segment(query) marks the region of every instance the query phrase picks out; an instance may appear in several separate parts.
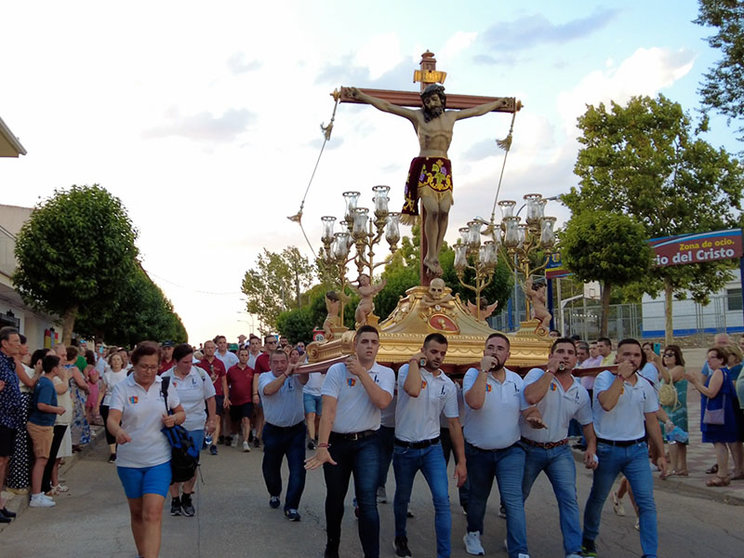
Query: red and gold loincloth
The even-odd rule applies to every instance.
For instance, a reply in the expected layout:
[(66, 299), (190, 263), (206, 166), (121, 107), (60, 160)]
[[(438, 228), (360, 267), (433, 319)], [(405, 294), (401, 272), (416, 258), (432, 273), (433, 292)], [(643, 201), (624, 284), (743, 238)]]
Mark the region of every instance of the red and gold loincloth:
[(401, 223), (409, 225), (415, 223), (416, 218), (419, 214), (418, 201), (424, 188), (428, 188), (437, 197), (451, 196), (453, 191), (451, 165), (449, 159), (438, 157), (417, 157), (412, 160), (408, 173), (404, 193), (404, 204), (402, 210)]

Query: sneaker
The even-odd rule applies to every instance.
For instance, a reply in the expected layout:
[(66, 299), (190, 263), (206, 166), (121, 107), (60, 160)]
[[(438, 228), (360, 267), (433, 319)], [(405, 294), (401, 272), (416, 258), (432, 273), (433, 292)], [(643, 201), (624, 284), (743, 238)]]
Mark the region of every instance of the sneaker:
[(32, 495), (29, 503), (29, 507), (48, 508), (53, 507), (57, 504), (52, 499), (48, 498), (44, 498), (42, 493)]
[(317, 449), (316, 443), (313, 441), (315, 440), (310, 440), (307, 445), (307, 449), (308, 449), (312, 451)]
[(189, 517), (193, 517), (195, 514), (195, 509), (192, 502), (191, 498), (192, 494), (188, 494), (184, 493), (181, 498), (181, 505), (182, 511), (184, 516)]
[(291, 521), (298, 521), (302, 520), (300, 515), (296, 509), (288, 509), (284, 511), (284, 514), (287, 519)]
[(410, 508), (408, 508), (406, 513), (406, 517), (409, 518), (413, 518), (415, 517), (413, 512), (412, 512)]
[(275, 496), (271, 496), (273, 497), (270, 497), (269, 504), (272, 509), (277, 509), (280, 505), (280, 501), (279, 497)]
[(230, 446), (233, 448), (237, 448), (238, 446), (238, 435), (233, 435), (231, 441)]
[(215, 456), (218, 455), (218, 450), (216, 445), (212, 444), (209, 449), (211, 455)]
[(614, 513), (619, 516), (625, 516), (625, 510), (623, 505), (621, 501), (618, 497), (616, 491), (612, 491), (611, 496), (613, 508)]
[(380, 486), (377, 490), (376, 499), (377, 503), (387, 503), (386, 490), (384, 486)]
[(242, 448), (244, 452), (250, 452), (251, 450), (250, 445), (248, 441), (244, 441), (242, 445)]
[(407, 542), (407, 537), (403, 536), (395, 537), (393, 545), (395, 552), (396, 556), (401, 557), (407, 557), (412, 556), (412, 554), (408, 547)]
[(467, 553), (473, 555), (485, 555), (485, 552), (482, 546), (480, 539), (480, 533), (477, 531), (473, 532), (467, 532), (463, 539), (465, 547)]
[(499, 508), (498, 516), (501, 518), (506, 519), (507, 516), (505, 507), (502, 503)]
[(171, 516), (182, 516), (181, 502), (179, 497), (174, 497), (171, 501), (171, 507), (170, 512)]
[(14, 519), (17, 515), (16, 513), (9, 510), (5, 507), (3, 507), (0, 511), (0, 517), (4, 517), (10, 519)]
[(41, 499), (51, 502), (54, 502), (53, 498), (50, 497), (45, 494), (41, 493), (43, 494), (40, 495)]
[(582, 541), (582, 555), (585, 557), (597, 557), (597, 551), (596, 546), (594, 541), (584, 538)]
[(116, 453), (111, 453), (108, 459), (108, 463), (115, 463), (116, 459)]

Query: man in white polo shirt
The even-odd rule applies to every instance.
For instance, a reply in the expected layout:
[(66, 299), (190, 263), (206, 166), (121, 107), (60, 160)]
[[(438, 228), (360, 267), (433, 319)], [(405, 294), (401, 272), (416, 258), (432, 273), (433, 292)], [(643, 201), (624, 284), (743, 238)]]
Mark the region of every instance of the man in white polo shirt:
[(341, 363), (335, 364), (329, 368), (321, 390), (323, 411), (320, 424), (318, 449), (315, 456), (307, 460), (306, 468), (315, 469), (323, 465), (327, 492), (325, 505), (327, 540), (324, 558), (338, 558), (344, 503), (351, 474), (353, 473), (359, 511), (358, 530), (365, 558), (379, 558), (379, 520), (376, 498), (380, 453), (377, 437), (381, 418), (381, 410), (389, 405), (392, 400), (396, 376), (391, 368), (382, 366), (375, 361), (379, 347), (379, 334), (373, 326), (365, 325), (357, 330), (354, 342), (354, 354)]
[(289, 473), (284, 509), (285, 517), (291, 521), (300, 521), (298, 510), (301, 496), (304, 489), (306, 473), (304, 466), (306, 429), (304, 421), (303, 388), (308, 379), (307, 374), (295, 375), (297, 364), (289, 364), (287, 355), (282, 351), (275, 351), (270, 356), (270, 372), (262, 374), (259, 378), (258, 389), (263, 404), (265, 423), (263, 431), (264, 453), (262, 465), (263, 476), (270, 495), (269, 505), (273, 508), (278, 508), (280, 504), (279, 496), (282, 488), (281, 469), (282, 459), (286, 454)]
[(657, 532), (657, 517), (653, 495), (653, 479), (649, 464), (646, 431), (658, 453), (657, 465), (665, 476), (667, 465), (665, 460), (660, 427), (656, 417), (658, 402), (651, 384), (638, 376), (637, 372), (645, 363), (645, 356), (638, 341), (634, 339), (624, 339), (618, 345), (617, 354), (618, 366), (616, 372), (605, 370), (596, 377), (594, 388), (593, 418), (597, 441), (597, 456), (600, 462), (594, 472), (593, 484), (585, 508), (582, 546), (583, 556), (597, 556), (595, 540), (598, 535), (602, 508), (616, 478), (622, 472), (630, 483), (639, 512), (640, 539), (644, 557), (653, 558), (657, 556), (658, 537)]
[(435, 509), (435, 528), (438, 558), (450, 557), (451, 520), (446, 463), (440, 441), (440, 416), (443, 412), (449, 422), (452, 445), (457, 456), (456, 476), (460, 487), (467, 477), (463, 438), (459, 423), (459, 411), (455, 384), (440, 368), (447, 351), (448, 341), (441, 333), (431, 333), (425, 339), (421, 351), (400, 368), (398, 374), (398, 396), (395, 418), (395, 437), (393, 459), (396, 487), (394, 500), (395, 532), (394, 546), (398, 557), (412, 556), (407, 544), (406, 525), (407, 509), (416, 473), (420, 470), (429, 484)]
[(535, 428), (545, 427), (536, 408), (529, 405), (524, 398), (522, 377), (504, 368), (504, 364), (510, 356), (510, 343), (507, 337), (500, 333), (494, 333), (487, 338), (483, 358), (479, 367), (469, 369), (462, 380), (465, 403), (464, 435), (466, 443), (467, 473), (470, 484), (470, 495), (468, 504), (467, 531), (464, 540), (466, 551), (474, 556), (486, 554), (479, 539), (483, 531), (485, 510), (494, 479), (496, 478), (507, 515), (507, 546), (509, 558), (528, 558), (522, 488), (523, 473), (525, 461), (525, 450), (519, 443), (521, 434), (519, 422), (522, 415)]
[(595, 468), (596, 439), (592, 425), (592, 412), (588, 392), (571, 373), (577, 362), (576, 347), (570, 338), (559, 338), (552, 345), (549, 359), (544, 371), (538, 367), (530, 370), (524, 378), (524, 392), (527, 403), (536, 405), (547, 427), (543, 430), (533, 429), (526, 425), (521, 425), (522, 439), (526, 453), (523, 485), (524, 500), (528, 499), (533, 483), (542, 470), (549, 478), (558, 503), (560, 524), (566, 558), (579, 558), (581, 550), (581, 528), (576, 488), (576, 470), (573, 455), (568, 443), (568, 430), (570, 421), (575, 418), (582, 427), (587, 447), (584, 456), (584, 462), (587, 468)]

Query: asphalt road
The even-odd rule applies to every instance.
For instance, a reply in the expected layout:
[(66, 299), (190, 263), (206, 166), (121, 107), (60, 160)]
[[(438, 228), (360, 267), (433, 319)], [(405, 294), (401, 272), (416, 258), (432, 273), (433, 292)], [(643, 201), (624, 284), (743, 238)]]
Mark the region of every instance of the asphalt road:
[[(322, 557), (325, 541), (323, 503), (324, 484), (321, 470), (309, 472), (300, 510), (303, 520), (298, 523), (287, 522), (280, 510), (270, 509), (260, 470), (262, 451), (248, 453), (220, 446), (220, 456), (202, 455), (204, 483), (198, 486), (195, 518), (164, 516), (162, 557), (309, 557)], [(99, 444), (62, 475), (71, 489), (68, 495), (57, 497), (58, 505), (52, 509), (23, 509), (19, 518), (0, 532), (0, 556), (16, 558), (31, 557), (134, 557), (135, 553), (125, 498), (113, 465), (107, 464), (104, 444)], [(729, 505), (697, 496), (678, 494), (662, 487), (655, 492), (659, 514), (660, 556), (742, 558), (744, 554), (744, 507)], [(529, 545), (532, 558), (559, 558), (563, 556), (557, 509), (549, 484), (543, 476), (538, 479), (526, 507)], [(630, 505), (626, 500), (627, 517), (615, 516), (609, 503), (605, 506), (598, 546), (601, 557), (641, 556), (640, 545)], [(409, 545), (415, 557), (435, 556), (432, 503), (425, 481), (420, 475), (416, 481), (410, 506), (416, 517), (408, 521)], [(490, 499), (483, 542), (487, 556), (504, 556), (505, 521), (497, 517), (498, 496), (495, 490)], [(392, 557), (394, 481), (391, 470), (387, 487), (390, 503), (379, 505), (381, 520), (381, 557)], [(453, 558), (466, 556), (461, 540), (465, 530), (465, 519), (457, 503), (457, 493), (453, 483), (450, 492), (453, 516)], [(341, 557), (361, 556), (354, 518), (349, 505), (343, 524)], [(591, 473), (579, 468), (578, 479), (579, 502), (582, 509), (591, 484)], [(10, 504), (11, 509), (18, 509), (17, 501)]]

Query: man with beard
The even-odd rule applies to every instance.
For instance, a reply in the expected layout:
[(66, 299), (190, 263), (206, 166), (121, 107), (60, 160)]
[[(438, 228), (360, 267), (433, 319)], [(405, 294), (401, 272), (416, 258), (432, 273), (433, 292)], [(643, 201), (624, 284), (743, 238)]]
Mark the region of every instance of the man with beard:
[(496, 109), (508, 106), (514, 101), (509, 98), (499, 98), (494, 101), (466, 109), (446, 111), (446, 99), (443, 85), (431, 84), (421, 94), (423, 108), (414, 110), (395, 105), (385, 100), (365, 94), (356, 88), (344, 88), (345, 92), (359, 101), (369, 104), (382, 111), (404, 117), (412, 123), (419, 139), (420, 154), (411, 162), (406, 183), (402, 223), (413, 224), (418, 213), (417, 203), (420, 198), (426, 213), (422, 231), (428, 245), (423, 263), (430, 276), (437, 277), (443, 274), (438, 258), (447, 227), (449, 210), (453, 203), (453, 191), (451, 167), (447, 152), (452, 140), (454, 123), (458, 120), (486, 114)]

